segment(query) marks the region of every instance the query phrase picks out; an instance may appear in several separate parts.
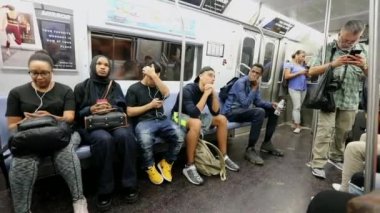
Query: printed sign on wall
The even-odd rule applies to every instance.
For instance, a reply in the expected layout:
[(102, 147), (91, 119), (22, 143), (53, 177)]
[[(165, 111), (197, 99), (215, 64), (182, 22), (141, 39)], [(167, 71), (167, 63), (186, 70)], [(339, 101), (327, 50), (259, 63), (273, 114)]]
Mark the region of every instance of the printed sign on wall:
[(37, 50), (45, 49), (53, 59), (55, 70), (67, 70), (72, 71), (76, 69), (73, 21), (73, 14), (72, 10), (45, 5), (18, 1), (2, 1), (0, 8), (0, 41), (1, 55), (0, 66), (4, 69), (19, 69), (23, 70), (27, 69), (27, 63), (30, 56)]

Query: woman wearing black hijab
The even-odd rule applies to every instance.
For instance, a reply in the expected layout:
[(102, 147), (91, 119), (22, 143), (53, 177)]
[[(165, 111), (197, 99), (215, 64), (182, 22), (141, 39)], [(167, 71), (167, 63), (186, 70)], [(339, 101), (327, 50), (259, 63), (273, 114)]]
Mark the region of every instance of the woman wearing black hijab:
[(83, 139), (82, 143), (91, 145), (92, 158), (96, 171), (98, 172), (97, 207), (101, 210), (107, 210), (111, 207), (112, 195), (114, 188), (113, 165), (113, 161), (115, 150), (121, 155), (122, 167), (122, 185), (126, 194), (126, 201), (131, 203), (136, 201), (138, 196), (137, 189), (136, 164), (136, 141), (131, 127), (125, 127), (117, 128), (112, 130), (100, 129), (89, 131), (84, 128), (84, 117), (103, 111), (108, 111), (113, 108), (121, 112), (125, 112), (126, 104), (120, 85), (113, 81), (107, 96), (103, 97), (106, 92), (111, 80), (109, 79), (110, 71), (110, 62), (108, 58), (101, 55), (93, 57), (90, 67), (90, 78), (76, 85), (74, 92), (76, 103), (76, 118), (80, 133)]

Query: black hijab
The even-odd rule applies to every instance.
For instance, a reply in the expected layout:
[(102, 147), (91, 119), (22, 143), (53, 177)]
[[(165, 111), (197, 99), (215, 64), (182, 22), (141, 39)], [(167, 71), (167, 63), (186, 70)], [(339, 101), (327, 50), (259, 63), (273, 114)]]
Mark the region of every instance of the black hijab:
[[(84, 96), (81, 108), (87, 106), (91, 106), (96, 103), (97, 100), (102, 98), (106, 91), (111, 80), (109, 78), (111, 70), (111, 63), (109, 59), (105, 56), (101, 55), (96, 55), (92, 60), (90, 66), (90, 78), (83, 82), (84, 92)], [(108, 101), (113, 107), (120, 107), (124, 111), (125, 106), (125, 102), (120, 86), (116, 82), (112, 81), (112, 84), (107, 96), (105, 97)], [(96, 74), (96, 66), (99, 58), (102, 57), (106, 58), (110, 67), (110, 70), (107, 76), (103, 77)]]

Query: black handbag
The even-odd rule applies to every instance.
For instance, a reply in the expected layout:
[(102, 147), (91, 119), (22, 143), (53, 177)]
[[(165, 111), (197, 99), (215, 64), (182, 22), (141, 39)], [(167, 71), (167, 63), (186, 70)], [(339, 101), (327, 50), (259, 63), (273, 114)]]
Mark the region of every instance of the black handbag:
[[(85, 116), (84, 121), (85, 129), (89, 130), (90, 131), (98, 129), (102, 129), (109, 130), (114, 129), (120, 127), (127, 126), (127, 117), (125, 113), (116, 111), (111, 111), (112, 109), (108, 113), (104, 114), (95, 114), (87, 116)], [(113, 81), (111, 80), (105, 93), (101, 99), (105, 99), (107, 96)]]
[(57, 121), (54, 117), (50, 116), (45, 116), (41, 117), (28, 119), (23, 122), (19, 125), (16, 133), (10, 137), (10, 151), (15, 155), (37, 154), (38, 155), (49, 155), (65, 147), (69, 144), (71, 137), (71, 128), (66, 122), (62, 121)]
[(100, 114), (96, 114), (88, 116), (85, 117), (85, 128), (88, 130), (104, 129), (108, 130), (113, 129), (118, 127), (127, 126), (127, 121), (126, 114), (121, 112), (109, 112), (109, 113), (101, 115)]
[[(334, 97), (334, 92), (342, 88), (342, 85), (345, 78), (348, 65), (345, 65), (344, 71), (342, 79), (334, 79), (333, 69), (330, 64), (325, 72), (322, 77), (319, 81), (317, 87), (311, 94), (308, 100), (305, 105), (309, 108), (315, 109), (319, 109), (323, 112), (335, 112), (336, 107)], [(336, 48), (332, 48), (331, 52), (330, 61), (331, 62), (335, 53)]]
[(312, 92), (309, 98), (308, 102), (306, 102), (306, 107), (314, 109), (319, 109), (324, 112), (334, 112), (335, 110), (335, 103), (332, 90), (329, 90), (328, 85), (333, 77), (333, 70), (330, 65), (327, 70), (324, 74), (320, 80), (318, 84), (316, 89)]

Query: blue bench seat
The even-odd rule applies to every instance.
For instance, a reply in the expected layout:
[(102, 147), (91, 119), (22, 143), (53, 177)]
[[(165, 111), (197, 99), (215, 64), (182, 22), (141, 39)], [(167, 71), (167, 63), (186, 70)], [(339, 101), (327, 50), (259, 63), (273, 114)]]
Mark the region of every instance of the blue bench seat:
[[(0, 98), (0, 126), (1, 146), (2, 148), (6, 146), (8, 142), (9, 134), (7, 126), (7, 121), (5, 115), (7, 97), (3, 96), (1, 97)], [(164, 105), (164, 110), (166, 115), (170, 117), (171, 111), (175, 103), (178, 93), (171, 93), (169, 97), (165, 100)], [(88, 145), (82, 145), (77, 148), (76, 152), (78, 156), (81, 160), (89, 158), (91, 155), (90, 146)], [(228, 129), (231, 130), (244, 126), (247, 126), (251, 124), (249, 122), (243, 123), (229, 122), (228, 125)], [(10, 163), (12, 158), (11, 154), (9, 150), (6, 150), (3, 154), (5, 161), (6, 168), (9, 169)], [(211, 129), (205, 133), (206, 135), (215, 133), (215, 128)], [(159, 139), (156, 143), (162, 143), (163, 141)], [(208, 111), (207, 107), (205, 111)]]

